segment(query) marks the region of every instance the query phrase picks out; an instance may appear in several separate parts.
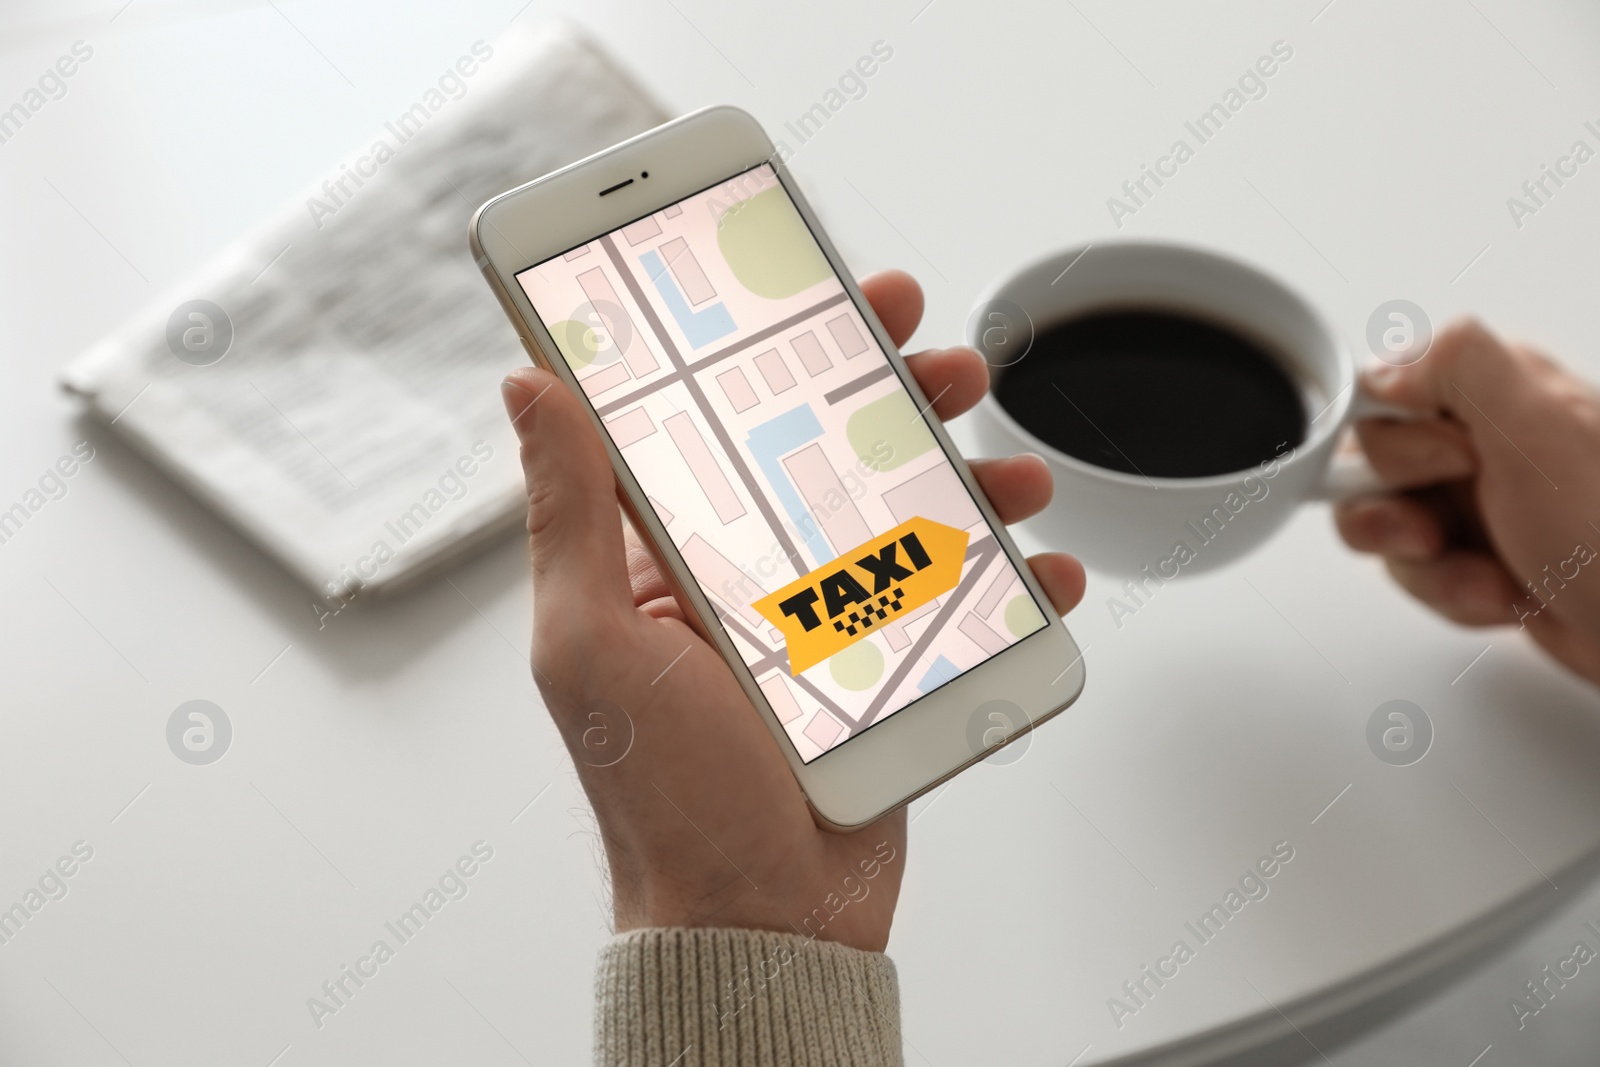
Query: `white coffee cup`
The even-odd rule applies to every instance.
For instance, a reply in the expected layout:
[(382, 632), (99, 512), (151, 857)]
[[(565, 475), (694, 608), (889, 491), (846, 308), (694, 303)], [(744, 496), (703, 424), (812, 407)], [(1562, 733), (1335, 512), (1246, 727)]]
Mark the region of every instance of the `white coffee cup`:
[(1304, 394), (1308, 425), (1305, 439), (1255, 467), (1225, 474), (1192, 478), (1150, 477), (1106, 469), (1053, 448), (1020, 425), (989, 393), (973, 420), (985, 456), (1032, 451), (1044, 457), (1054, 474), (1055, 492), (1049, 508), (1024, 525), (1052, 547), (1077, 554), (1088, 566), (1115, 576), (1150, 574), (1166, 580), (1231, 562), (1264, 542), (1305, 500), (1339, 498), (1377, 489), (1376, 477), (1358, 452), (1335, 455), (1341, 432), (1356, 417), (1408, 417), (1409, 413), (1375, 402), (1357, 390), (1355, 364), (1347, 345), (1306, 300), (1266, 272), (1219, 253), (1166, 242), (1111, 242), (1064, 250), (1032, 263), (992, 286), (969, 321), (969, 342), (989, 361), (992, 386), (1017, 359), (1013, 354), (1048, 327), (1095, 311), (1146, 308), (1190, 313), (1256, 340), (1277, 357)]

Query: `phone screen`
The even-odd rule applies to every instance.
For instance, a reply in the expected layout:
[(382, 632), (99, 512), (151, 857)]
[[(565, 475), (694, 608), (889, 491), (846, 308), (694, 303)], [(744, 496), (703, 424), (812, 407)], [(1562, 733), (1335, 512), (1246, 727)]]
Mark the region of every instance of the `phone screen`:
[(763, 164), (518, 273), (518, 280), (801, 756), (808, 763), (1047, 625), (1044, 616), (769, 163)]

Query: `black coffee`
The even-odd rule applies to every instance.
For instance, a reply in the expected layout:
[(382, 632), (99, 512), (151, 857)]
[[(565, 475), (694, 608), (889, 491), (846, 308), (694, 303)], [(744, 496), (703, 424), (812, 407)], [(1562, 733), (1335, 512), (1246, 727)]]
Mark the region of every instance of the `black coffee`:
[(996, 387), (996, 399), (1021, 425), (1048, 444), (1075, 457), (1112, 470), (1154, 477), (1202, 477), (1244, 470), (1303, 442), (1307, 426), (1306, 404), (1296, 384), (1268, 350), (1247, 337), (1202, 319), (1158, 309), (1130, 309), (1095, 313), (1042, 329), (1024, 359), (1005, 370)]

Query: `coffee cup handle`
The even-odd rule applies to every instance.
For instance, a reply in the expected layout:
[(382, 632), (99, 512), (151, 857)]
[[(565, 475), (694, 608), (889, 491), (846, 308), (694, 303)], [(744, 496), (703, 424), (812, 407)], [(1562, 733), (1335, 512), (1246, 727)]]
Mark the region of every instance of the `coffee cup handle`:
[[(1315, 495), (1317, 499), (1334, 502), (1387, 491), (1387, 487), (1381, 481), (1364, 454), (1358, 451), (1336, 451), (1320, 486)], [(1411, 421), (1420, 417), (1417, 411), (1377, 400), (1357, 386), (1348, 416), (1349, 422), (1376, 418)]]

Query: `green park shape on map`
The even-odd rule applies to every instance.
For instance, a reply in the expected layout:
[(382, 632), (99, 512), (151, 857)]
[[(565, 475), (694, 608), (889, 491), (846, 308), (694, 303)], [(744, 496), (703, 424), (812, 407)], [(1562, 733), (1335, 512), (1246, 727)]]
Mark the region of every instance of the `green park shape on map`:
[(726, 263), (743, 286), (756, 295), (774, 299), (790, 297), (834, 277), (831, 268), (794, 205), (781, 187), (773, 187), (757, 194), (728, 209), (717, 230), (717, 244)]

